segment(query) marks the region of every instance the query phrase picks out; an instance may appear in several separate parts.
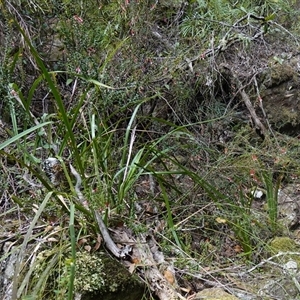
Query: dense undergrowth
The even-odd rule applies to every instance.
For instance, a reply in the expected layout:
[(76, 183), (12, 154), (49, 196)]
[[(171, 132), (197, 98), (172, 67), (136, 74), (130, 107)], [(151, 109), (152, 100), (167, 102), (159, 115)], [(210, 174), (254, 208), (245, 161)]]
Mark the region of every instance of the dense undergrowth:
[[(189, 275), (181, 274), (181, 282), (193, 281), (192, 273), (204, 267), (221, 268), (236, 261), (240, 264), (253, 265), (269, 255), (268, 240), (287, 231), (277, 221), (277, 195), (281, 186), (299, 176), (298, 139), (273, 132), (262, 139), (245, 117), (245, 109), (238, 98), (233, 96), (218, 66), (217, 56), (231, 46), (226, 41), (235, 40), (246, 54), (253, 42), (247, 34), (261, 30), (266, 36), (275, 34), (286, 27), (295, 15), (285, 1), (130, 1), (89, 1), (83, 5), (80, 1), (54, 1), (4, 1), (0, 3), (1, 44), (0, 93), (1, 215), (4, 235), (12, 232), (14, 243), (11, 252), (21, 249), (16, 266), (12, 291), (13, 299), (72, 299), (73, 295), (76, 253), (85, 247), (97, 248), (97, 230), (94, 216), (78, 201), (74, 181), (68, 170), (68, 162), (72, 163), (82, 178), (82, 192), (91, 207), (102, 211), (107, 224), (119, 217), (135, 232), (146, 232), (148, 226), (137, 216), (136, 205), (142, 200), (158, 208), (157, 213), (166, 225), (158, 237), (161, 249), (170, 256), (179, 255), (175, 263), (179, 270), (188, 268)], [(41, 166), (47, 157), (56, 157), (61, 160), (63, 179), (56, 185), (50, 182)], [(258, 206), (254, 194), (257, 189), (264, 190), (267, 204)], [(232, 29), (239, 21), (246, 34), (240, 35)], [(48, 226), (56, 227), (54, 231), (47, 231)], [(24, 251), (32, 248), (31, 256)], [(27, 262), (27, 267), (21, 266), (21, 261)], [(213, 281), (218, 275), (211, 275)]]

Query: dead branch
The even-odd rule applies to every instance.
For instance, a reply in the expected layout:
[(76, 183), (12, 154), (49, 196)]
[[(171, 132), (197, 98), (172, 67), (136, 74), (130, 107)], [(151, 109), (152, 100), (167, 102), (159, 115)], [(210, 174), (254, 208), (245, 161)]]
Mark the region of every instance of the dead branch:
[(278, 146), (279, 148), (279, 144), (277, 140), (273, 131), (270, 123), (265, 110), (263, 106), (263, 101), (260, 95), (258, 84), (256, 79), (256, 75), (254, 75), (253, 79), (257, 94), (258, 98), (258, 103), (261, 110), (263, 114), (264, 118), (265, 121), (268, 127), (269, 132), (270, 132), (275, 139), (274, 139), (276, 143)]
[(125, 260), (121, 261), (130, 269), (135, 271), (147, 284), (155, 295), (161, 300), (173, 300), (184, 299), (176, 289), (178, 286), (175, 277), (175, 271), (172, 265), (164, 259), (163, 253), (159, 250), (156, 242), (153, 236), (149, 234), (139, 234), (137, 240), (135, 239), (128, 233), (123, 230), (113, 230), (113, 239), (120, 243), (133, 245), (131, 256), (131, 263)]
[(95, 210), (94, 212), (101, 234), (107, 248), (115, 257), (120, 258), (125, 258), (128, 253), (122, 249), (118, 248), (117, 246), (111, 238), (106, 226), (105, 225), (100, 214), (100, 213)]
[(226, 64), (221, 64), (221, 68), (222, 66), (226, 71), (227, 75), (233, 78), (233, 82), (236, 86), (237, 90), (236, 94), (240, 95), (250, 114), (256, 129), (258, 129), (263, 136), (266, 136), (267, 132), (267, 130), (257, 115), (255, 110), (248, 95), (245, 91), (245, 87), (249, 85), (252, 81), (255, 76), (251, 78), (251, 79), (247, 84), (243, 86), (239, 79), (237, 77), (234, 71)]
[(252, 104), (248, 95), (243, 88), (242, 90), (241, 88), (240, 94), (251, 116), (256, 128), (259, 129), (262, 135), (265, 136), (266, 132), (266, 128), (265, 127), (259, 119)]

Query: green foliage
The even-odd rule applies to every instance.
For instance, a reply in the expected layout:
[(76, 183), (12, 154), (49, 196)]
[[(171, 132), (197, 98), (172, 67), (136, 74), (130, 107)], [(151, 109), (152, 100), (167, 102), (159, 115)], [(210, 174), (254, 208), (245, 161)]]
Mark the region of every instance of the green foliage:
[(273, 174), (268, 174), (267, 172), (263, 171), (262, 175), (264, 182), (266, 190), (267, 203), (269, 219), (270, 219), (270, 223), (272, 230), (276, 231), (277, 226), (278, 210), (278, 195), (281, 181), (280, 179), (282, 178), (278, 178), (276, 183), (274, 185), (273, 180)]
[(18, 140), (24, 136), (42, 127), (52, 123), (53, 122), (44, 122), (46, 123), (39, 124), (31, 128), (26, 130), (27, 131), (22, 131), (22, 132), (14, 136), (8, 140), (0, 144), (0, 150), (4, 149), (4, 148), (13, 143), (18, 142)]
[[(231, 30), (231, 26), (246, 14), (248, 15), (253, 14), (259, 16), (265, 16), (266, 20), (273, 20), (275, 15), (282, 11), (287, 12), (290, 8), (285, 1), (237, 1), (239, 2), (219, 0), (207, 1), (198, 0), (193, 2), (189, 7), (184, 17), (180, 26), (181, 34), (185, 37), (198, 39), (207, 47), (212, 46), (211, 43), (217, 43)], [(206, 34), (211, 33), (209, 37)]]

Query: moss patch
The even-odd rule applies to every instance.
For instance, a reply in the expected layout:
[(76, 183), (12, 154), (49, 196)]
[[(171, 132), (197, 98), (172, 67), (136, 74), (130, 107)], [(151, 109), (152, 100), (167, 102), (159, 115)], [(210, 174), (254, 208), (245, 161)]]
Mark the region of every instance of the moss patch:
[(144, 293), (144, 286), (138, 278), (137, 276), (130, 274), (126, 268), (117, 261), (110, 258), (104, 254), (100, 254), (78, 253), (76, 261), (76, 270), (75, 287), (76, 291), (82, 294), (82, 300), (89, 300), (104, 299), (109, 300), (111, 299), (116, 300), (120, 299), (129, 300), (141, 299)]
[[(272, 255), (275, 255), (281, 252), (285, 253), (286, 252), (300, 252), (300, 248), (293, 239), (292, 239), (288, 237), (275, 237), (270, 243), (270, 244)], [(279, 257), (278, 260), (281, 263), (285, 263), (292, 259), (292, 260), (296, 261), (299, 266), (300, 264), (300, 260), (299, 255), (293, 255), (287, 254)]]

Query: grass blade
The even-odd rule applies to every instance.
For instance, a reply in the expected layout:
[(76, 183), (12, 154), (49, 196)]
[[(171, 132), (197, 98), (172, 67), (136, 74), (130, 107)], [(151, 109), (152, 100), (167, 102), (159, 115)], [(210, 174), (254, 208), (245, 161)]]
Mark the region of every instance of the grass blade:
[(70, 274), (69, 283), (68, 296), (68, 300), (72, 300), (73, 299), (74, 289), (75, 270), (76, 250), (76, 242), (74, 225), (75, 213), (75, 208), (74, 204), (71, 204), (70, 209), (70, 221), (69, 225), (71, 242), (71, 247), (72, 261), (70, 264)]
[(56, 104), (61, 115), (66, 131), (65, 139), (70, 138), (71, 142), (72, 149), (75, 157), (76, 162), (79, 168), (81, 175), (84, 172), (79, 153), (77, 146), (75, 137), (73, 133), (71, 123), (69, 120), (67, 113), (65, 109), (64, 104), (59, 91), (51, 77), (43, 62), (39, 56), (36, 50), (32, 45), (29, 39), (16, 20), (15, 23), (25, 40), (29, 47), (31, 52), (35, 59), (37, 64), (41, 70), (55, 99)]
[(49, 121), (37, 125), (22, 132), (16, 135), (11, 138), (0, 144), (0, 150), (4, 149), (4, 148), (13, 143), (18, 141), (21, 138), (26, 135), (27, 135), (32, 132), (36, 130), (49, 124), (53, 123), (54, 122)]
[(176, 231), (175, 228), (173, 220), (172, 213), (170, 205), (170, 202), (164, 186), (158, 177), (158, 179), (159, 185), (161, 189), (163, 198), (164, 200), (167, 211), (167, 221), (169, 229), (170, 229), (175, 241), (177, 246), (181, 249), (182, 249), (182, 243), (181, 243)]
[(20, 295), (17, 295), (18, 283), (18, 278), (20, 273), (21, 265), (23, 259), (26, 254), (26, 248), (28, 243), (29, 243), (33, 230), (35, 226), (46, 206), (53, 193), (54, 192), (49, 192), (41, 204), (34, 217), (29, 227), (20, 250), (15, 268), (14, 273), (13, 282), (12, 295), (11, 299), (18, 299)]

